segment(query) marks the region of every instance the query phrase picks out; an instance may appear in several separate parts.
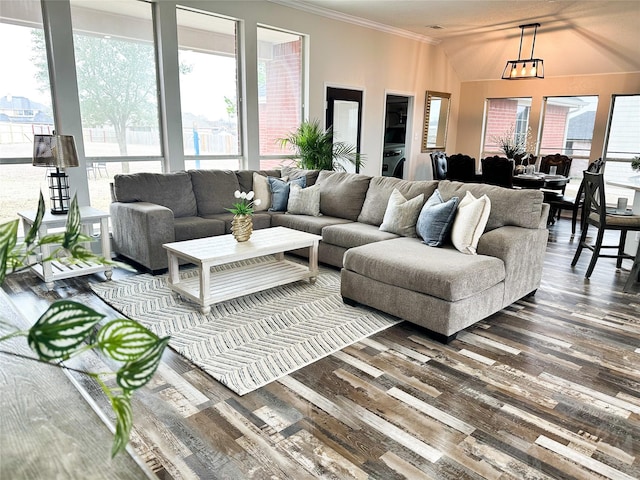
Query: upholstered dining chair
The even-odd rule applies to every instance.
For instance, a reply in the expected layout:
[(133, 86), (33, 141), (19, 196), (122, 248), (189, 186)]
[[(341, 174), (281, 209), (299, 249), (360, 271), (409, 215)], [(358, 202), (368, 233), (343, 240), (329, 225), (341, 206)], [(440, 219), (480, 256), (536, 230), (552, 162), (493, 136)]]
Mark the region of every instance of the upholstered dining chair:
[(431, 160), (432, 164), (433, 178), (435, 180), (442, 180), (447, 178), (447, 157), (444, 151), (435, 151), (430, 153)]
[(477, 180), (476, 169), (476, 159), (464, 154), (455, 154), (447, 157), (447, 169), (446, 178), (449, 180), (465, 182), (474, 182)]
[(513, 188), (514, 160), (499, 156), (493, 156), (491, 157), (486, 157), (481, 160), (482, 168), (482, 182), (484, 183), (501, 186), (508, 188)]
[[(578, 213), (581, 212), (580, 223), (583, 226), (585, 209), (583, 208), (585, 199), (584, 190), (584, 177), (575, 196), (558, 195), (546, 197), (544, 201), (550, 205), (550, 217), (553, 222), (553, 217), (560, 218), (562, 210), (570, 210), (572, 213), (572, 235), (575, 235)], [(589, 164), (587, 171), (593, 173), (602, 173), (605, 161), (600, 158)]]
[[(570, 266), (575, 266), (578, 261), (583, 249), (587, 248), (593, 252), (591, 260), (585, 274), (585, 278), (590, 278), (598, 258), (617, 258), (616, 267), (621, 268), (623, 259), (634, 259), (633, 255), (625, 254), (624, 249), (628, 231), (640, 231), (640, 215), (619, 215), (612, 212), (607, 212), (603, 173), (596, 173), (585, 171), (584, 176), (585, 206), (585, 216), (580, 239), (576, 252)], [(603, 238), (606, 230), (615, 230), (620, 231), (619, 245), (603, 245)], [(589, 245), (586, 241), (589, 224), (595, 226), (598, 230), (594, 243)], [(617, 249), (617, 254), (602, 254), (601, 249)]]

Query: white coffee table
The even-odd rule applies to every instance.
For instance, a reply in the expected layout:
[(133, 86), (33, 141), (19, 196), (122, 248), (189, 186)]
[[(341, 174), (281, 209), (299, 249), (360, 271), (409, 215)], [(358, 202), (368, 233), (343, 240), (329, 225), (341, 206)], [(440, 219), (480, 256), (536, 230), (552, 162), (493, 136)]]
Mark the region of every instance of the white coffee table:
[[(282, 227), (255, 230), (247, 242), (237, 242), (232, 235), (225, 235), (164, 244), (168, 254), (169, 278), (169, 287), (174, 291), (200, 305), (203, 314), (209, 313), (212, 304), (304, 279), (308, 279), (313, 283), (318, 273), (318, 246), (321, 236)], [(211, 272), (211, 267), (269, 255), (273, 255), (274, 260), (230, 268), (222, 271)], [(302, 248), (309, 248), (308, 266), (283, 259), (284, 252)], [(196, 265), (198, 269), (198, 277), (181, 279), (179, 273), (179, 260), (185, 260)]]

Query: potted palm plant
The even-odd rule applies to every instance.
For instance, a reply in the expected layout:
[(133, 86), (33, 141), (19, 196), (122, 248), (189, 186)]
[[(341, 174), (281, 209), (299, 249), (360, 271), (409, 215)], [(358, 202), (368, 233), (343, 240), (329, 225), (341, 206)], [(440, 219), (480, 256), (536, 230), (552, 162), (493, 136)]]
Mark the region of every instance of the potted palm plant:
[(363, 155), (358, 152), (355, 146), (347, 143), (333, 140), (333, 132), (331, 127), (323, 131), (318, 120), (302, 122), (297, 129), (284, 138), (279, 139), (279, 144), (284, 148), (292, 148), (298, 158), (297, 165), (300, 169), (313, 170), (345, 170), (339, 160), (344, 160), (354, 165), (357, 172), (363, 164)]

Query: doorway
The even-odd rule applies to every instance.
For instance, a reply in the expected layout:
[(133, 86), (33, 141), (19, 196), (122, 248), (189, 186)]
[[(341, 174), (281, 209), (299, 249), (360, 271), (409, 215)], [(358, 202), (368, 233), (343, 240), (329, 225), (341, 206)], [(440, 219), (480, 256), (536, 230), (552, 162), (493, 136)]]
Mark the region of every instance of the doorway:
[[(360, 152), (361, 126), (362, 124), (362, 106), (363, 92), (358, 90), (354, 90), (339, 88), (327, 87), (326, 128), (333, 127), (333, 135), (334, 141), (339, 141), (355, 146), (357, 152)], [(358, 170), (354, 164), (344, 161), (338, 161), (347, 172), (358, 173)]]
[(385, 117), (384, 142), (382, 165), (382, 175), (392, 177), (403, 178), (406, 163), (407, 151), (406, 135), (411, 130), (408, 128), (410, 103), (411, 97), (398, 95), (387, 94), (386, 99)]

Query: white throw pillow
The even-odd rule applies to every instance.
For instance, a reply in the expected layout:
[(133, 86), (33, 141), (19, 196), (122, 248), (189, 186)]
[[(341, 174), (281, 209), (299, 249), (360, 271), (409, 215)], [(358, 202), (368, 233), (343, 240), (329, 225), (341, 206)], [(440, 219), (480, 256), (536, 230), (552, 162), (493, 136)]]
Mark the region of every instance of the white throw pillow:
[(389, 199), (382, 223), (378, 230), (394, 233), (406, 237), (416, 237), (416, 223), (424, 202), (424, 195), (421, 194), (408, 201), (397, 189), (394, 189)]
[(320, 216), (320, 189), (316, 186), (304, 188), (296, 184), (291, 184), (287, 207), (287, 213), (294, 214), (299, 214), (315, 216)]
[(254, 198), (260, 200), (260, 205), (253, 205), (254, 212), (263, 211), (268, 210), (271, 204), (271, 194), (268, 179), (267, 177), (254, 172), (253, 175), (253, 184)]
[(463, 253), (468, 254), (475, 255), (480, 237), (484, 232), (489, 217), (491, 206), (490, 199), (485, 195), (477, 199), (467, 190), (465, 197), (459, 204), (458, 211), (453, 224), (451, 235), (452, 242), (456, 249)]

